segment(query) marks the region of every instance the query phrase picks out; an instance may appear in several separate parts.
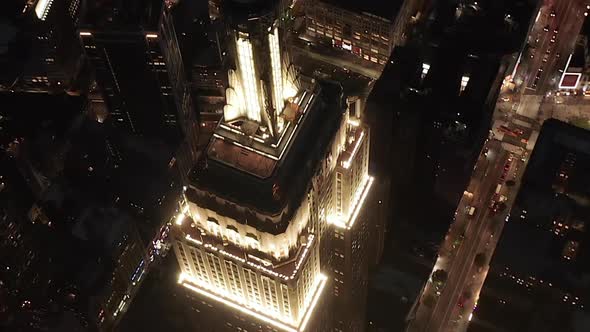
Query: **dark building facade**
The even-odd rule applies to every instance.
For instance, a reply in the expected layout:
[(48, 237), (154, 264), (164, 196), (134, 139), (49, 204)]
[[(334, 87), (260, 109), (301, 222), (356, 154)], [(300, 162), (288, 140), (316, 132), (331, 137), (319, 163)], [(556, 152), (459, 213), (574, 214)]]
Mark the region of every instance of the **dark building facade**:
[(508, 330), (529, 331), (582, 331), (588, 329), (588, 287), (584, 281), (589, 272), (586, 262), (588, 255), (588, 233), (590, 192), (588, 191), (590, 179), (586, 171), (590, 163), (590, 135), (588, 131), (556, 120), (549, 120), (544, 123), (539, 137), (524, 174), (521, 187), (514, 206), (507, 219), (490, 265), (490, 269), (468, 331), (504, 331)]

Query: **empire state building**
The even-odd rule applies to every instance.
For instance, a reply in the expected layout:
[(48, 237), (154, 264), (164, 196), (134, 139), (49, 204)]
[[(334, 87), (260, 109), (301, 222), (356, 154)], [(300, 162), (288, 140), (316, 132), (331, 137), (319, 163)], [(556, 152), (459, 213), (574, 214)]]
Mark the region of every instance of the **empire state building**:
[(367, 256), (370, 251), (368, 222), (362, 211), (373, 181), (368, 172), (370, 138), (368, 127), (362, 123), (360, 108), (344, 96), (339, 86), (300, 76), (292, 64), (284, 45), (281, 22), (284, 14), (274, 0), (232, 0), (223, 7), (229, 51), (228, 82), (223, 117), (190, 177), (190, 185), (185, 188), (173, 232), (175, 240), (174, 247), (180, 268), (179, 284), (195, 297), (196, 313), (202, 315), (203, 329), (214, 331), (363, 331), (366, 293)]

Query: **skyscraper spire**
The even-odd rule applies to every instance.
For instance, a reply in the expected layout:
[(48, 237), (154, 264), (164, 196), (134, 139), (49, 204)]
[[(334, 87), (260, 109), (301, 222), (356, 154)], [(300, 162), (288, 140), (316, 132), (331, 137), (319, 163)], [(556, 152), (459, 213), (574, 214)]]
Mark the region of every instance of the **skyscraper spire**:
[[(236, 124), (249, 135), (255, 134), (258, 130), (269, 136), (271, 140), (276, 139), (283, 129), (281, 115), (288, 99), (294, 97), (298, 89), (293, 75), (289, 73), (289, 63), (282, 60), (289, 58), (283, 55), (281, 44), (281, 31), (278, 26), (277, 11), (271, 1), (234, 1), (229, 4), (232, 10), (228, 10), (229, 31), (228, 35), (232, 60), (231, 67), (228, 71), (229, 83), (226, 93), (227, 104), (224, 109), (224, 122), (230, 124)], [(247, 122), (254, 122), (254, 126)]]

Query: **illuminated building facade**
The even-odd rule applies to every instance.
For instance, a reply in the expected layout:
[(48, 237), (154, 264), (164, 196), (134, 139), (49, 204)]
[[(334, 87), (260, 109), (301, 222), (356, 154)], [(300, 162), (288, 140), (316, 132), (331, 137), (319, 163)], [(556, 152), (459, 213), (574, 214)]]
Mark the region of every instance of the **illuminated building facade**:
[[(183, 140), (183, 131), (180, 127), (175, 94), (168, 74), (166, 61), (160, 47), (160, 35), (156, 32), (125, 31), (94, 29), (84, 29), (79, 32), (85, 55), (93, 70), (97, 89), (102, 95), (108, 112), (96, 120), (107, 123), (126, 135), (149, 137), (161, 140), (168, 148), (170, 164), (174, 165), (176, 160), (172, 159)], [(121, 146), (112, 139), (113, 155), (120, 154)], [(129, 58), (137, 59), (130, 64), (126, 63)], [(121, 154), (122, 159), (126, 159), (124, 154)]]
[[(368, 215), (364, 209), (374, 179), (368, 175), (370, 139), (369, 128), (360, 122), (360, 116), (359, 103), (350, 103), (347, 115), (348, 126), (343, 130), (344, 144), (338, 158), (337, 165), (329, 181), (331, 189), (326, 200), (328, 204), (327, 225), (331, 225), (323, 238), (324, 248), (323, 252), (324, 256), (322, 261), (326, 262), (327, 273), (333, 281), (331, 285), (332, 289), (333, 305), (331, 312), (334, 331), (363, 331), (365, 326), (365, 319), (367, 288), (369, 267), (381, 240), (375, 238), (374, 229), (375, 218), (368, 220)], [(320, 209), (320, 216), (325, 215)]]
[(341, 321), (339, 330), (363, 330), (362, 316), (343, 317), (341, 313), (332, 314), (330, 309), (335, 304), (351, 313), (356, 306), (354, 296), (363, 296), (366, 288), (366, 256), (369, 252), (367, 220), (361, 214), (373, 180), (368, 174), (369, 129), (361, 123), (360, 114), (347, 109), (340, 88), (298, 76), (281, 44), (282, 36), (275, 9), (270, 2), (252, 1), (245, 4), (231, 3), (225, 8), (230, 65), (223, 118), (192, 174), (190, 185), (186, 187), (174, 228), (175, 250), (180, 266), (179, 283), (195, 293), (206, 329), (237, 331), (253, 329), (265, 331), (332, 331), (333, 320)]
[(305, 3), (305, 29), (300, 35), (301, 39), (323, 42), (330, 45), (334, 48), (352, 54), (366, 62), (383, 66), (388, 60), (394, 45), (394, 25), (390, 18), (378, 16), (371, 13), (349, 10), (340, 6), (337, 1), (333, 4), (324, 1), (308, 0)]

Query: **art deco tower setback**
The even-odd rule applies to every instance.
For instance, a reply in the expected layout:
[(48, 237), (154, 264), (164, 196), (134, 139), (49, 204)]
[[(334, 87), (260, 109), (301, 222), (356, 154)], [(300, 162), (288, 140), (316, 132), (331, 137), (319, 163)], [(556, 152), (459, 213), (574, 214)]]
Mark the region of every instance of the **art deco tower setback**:
[[(332, 241), (337, 244), (337, 252), (348, 261), (358, 253), (359, 241), (337, 242), (366, 221), (358, 217), (373, 180), (368, 173), (369, 132), (356, 114), (350, 114), (340, 88), (329, 84), (319, 84), (312, 79), (298, 76), (282, 44), (280, 14), (274, 1), (253, 1), (235, 0), (224, 7), (230, 64), (223, 119), (215, 131), (202, 157), (192, 172), (190, 184), (185, 190), (175, 228), (175, 250), (180, 266), (179, 283), (195, 293), (203, 308), (206, 328), (231, 331), (247, 329), (270, 331), (326, 331), (332, 329), (332, 315), (326, 315), (335, 298), (326, 286), (333, 283), (331, 261), (323, 258), (332, 255)], [(346, 245), (355, 247), (352, 254)], [(338, 238), (331, 234), (337, 228)]]

